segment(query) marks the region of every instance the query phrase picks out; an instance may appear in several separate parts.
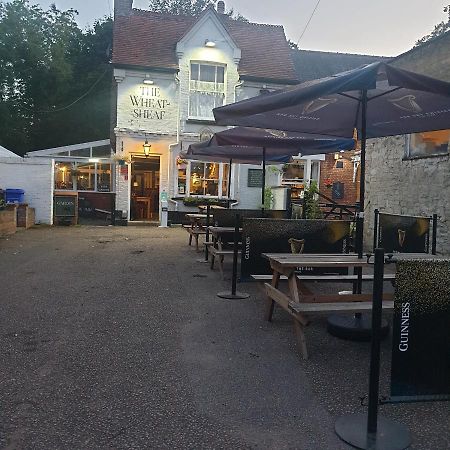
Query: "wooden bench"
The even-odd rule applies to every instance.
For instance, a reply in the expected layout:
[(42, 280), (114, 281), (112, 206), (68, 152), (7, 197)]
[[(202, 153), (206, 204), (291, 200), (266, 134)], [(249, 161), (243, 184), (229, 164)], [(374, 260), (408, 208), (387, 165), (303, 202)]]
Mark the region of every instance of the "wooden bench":
[[(213, 246), (212, 245), (209, 249), (210, 254), (211, 258), (211, 265), (210, 267), (212, 271), (214, 268), (215, 258), (218, 257), (219, 264), (219, 268), (221, 275), (222, 279), (224, 279), (224, 257), (227, 256), (233, 256), (234, 252), (232, 249), (219, 249)], [(238, 250), (238, 255), (240, 255), (242, 250)]]
[[(302, 302), (293, 302), (290, 297), (268, 283), (264, 284), (268, 298), (273, 299), (286, 311), (293, 317), (294, 330), (303, 358), (308, 360), (308, 353), (304, 329), (310, 323), (306, 315), (315, 314), (344, 313), (354, 313), (367, 312), (372, 310), (372, 294), (353, 294), (332, 296), (328, 295), (313, 294), (302, 296)], [(384, 294), (382, 306), (383, 311), (390, 311), (394, 309), (393, 294)], [(273, 309), (266, 311), (266, 319), (271, 321)]]
[(197, 227), (193, 227), (190, 225), (183, 225), (183, 227), (189, 234), (189, 238), (188, 245), (191, 246), (192, 244), (192, 239), (194, 236), (196, 245), (196, 250), (198, 253), (199, 249), (199, 236), (202, 235), (206, 234), (206, 230), (202, 228)]
[[(320, 281), (321, 282), (355, 282), (359, 279), (357, 275), (337, 275), (333, 274), (327, 275), (317, 275), (297, 274), (296, 276), (298, 280), (308, 282)], [(251, 278), (256, 281), (264, 282), (272, 280), (272, 275), (251, 275)], [(374, 277), (373, 274), (362, 274), (362, 281), (373, 281)], [(395, 281), (395, 274), (390, 274), (384, 273), (384, 281)], [(280, 279), (285, 280), (288, 278), (284, 276), (281, 276)]]

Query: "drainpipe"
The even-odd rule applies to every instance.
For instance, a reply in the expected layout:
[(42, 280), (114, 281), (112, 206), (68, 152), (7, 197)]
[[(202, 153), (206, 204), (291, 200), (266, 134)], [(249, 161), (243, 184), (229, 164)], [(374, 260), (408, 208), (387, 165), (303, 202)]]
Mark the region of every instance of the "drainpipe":
[[(177, 119), (176, 138), (176, 142), (169, 144), (168, 166), (167, 170), (168, 170), (167, 178), (168, 182), (169, 193), (170, 193), (171, 177), (172, 156), (173, 152), (172, 148), (179, 145), (180, 137), (180, 120), (181, 98), (181, 93), (180, 80), (177, 72), (174, 77), (176, 82), (178, 86), (179, 93), (178, 94)], [(173, 204), (175, 204), (175, 211), (178, 211), (178, 202), (172, 199), (168, 195), (168, 201)], [(172, 188), (175, 189), (175, 185), (173, 185)]]

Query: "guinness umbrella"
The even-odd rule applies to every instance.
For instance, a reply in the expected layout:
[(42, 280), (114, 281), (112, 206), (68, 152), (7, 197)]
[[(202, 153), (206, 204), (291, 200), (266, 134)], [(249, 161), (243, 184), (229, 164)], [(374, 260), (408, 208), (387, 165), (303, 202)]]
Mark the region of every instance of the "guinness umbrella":
[(288, 162), (291, 157), (299, 154), (306, 155), (328, 153), (343, 150), (352, 150), (355, 146), (355, 140), (346, 138), (336, 138), (325, 136), (283, 131), (278, 130), (237, 127), (214, 134), (210, 140), (189, 146), (186, 156), (191, 159), (201, 157), (203, 161), (212, 158), (218, 158), (223, 161), (230, 161), (251, 164), (262, 163), (263, 168), (262, 201), (264, 205), (265, 171), (266, 162), (279, 163)]
[[(303, 83), (299, 85), (214, 109), (214, 115), (217, 123), (221, 125), (239, 125), (248, 127), (271, 128), (302, 133), (316, 133), (340, 137), (352, 138), (355, 128), (361, 141), (361, 178), (360, 189), (361, 219), (364, 211), (365, 161), (366, 139), (400, 134), (447, 129), (450, 125), (450, 83), (393, 67), (383, 63), (377, 62), (367, 66), (325, 78)], [(362, 257), (362, 223), (360, 223), (358, 241), (358, 251)]]

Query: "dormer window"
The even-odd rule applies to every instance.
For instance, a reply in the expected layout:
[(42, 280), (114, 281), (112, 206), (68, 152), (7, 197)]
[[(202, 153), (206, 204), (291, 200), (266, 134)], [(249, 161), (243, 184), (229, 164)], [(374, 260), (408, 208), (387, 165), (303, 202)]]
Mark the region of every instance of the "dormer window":
[(212, 110), (217, 107), (223, 106), (225, 101), (225, 66), (221, 65), (217, 65), (200, 63), (191, 63), (190, 70), (189, 110), (189, 118), (200, 120), (214, 120), (213, 114)]

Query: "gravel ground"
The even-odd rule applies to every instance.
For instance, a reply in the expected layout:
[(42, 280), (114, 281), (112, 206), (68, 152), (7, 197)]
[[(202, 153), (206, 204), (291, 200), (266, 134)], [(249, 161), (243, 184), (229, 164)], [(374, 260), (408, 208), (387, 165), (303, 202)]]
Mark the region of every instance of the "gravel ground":
[[(272, 324), (262, 320), (263, 296), (256, 284), (241, 284), (238, 289), (251, 293), (250, 299), (235, 301), (219, 299), (215, 294), (230, 287), (208, 265), (197, 262), (199, 255), (187, 245), (187, 233), (179, 228), (163, 229), (147, 227), (32, 228), (0, 241), (1, 336), (0, 357), (0, 449), (275, 449), (336, 450), (349, 448), (334, 435), (334, 423), (341, 414), (366, 411), (360, 400), (367, 392), (369, 344), (338, 340), (326, 333), (324, 319), (314, 320), (307, 332), (311, 360), (302, 361), (296, 349), (291, 321), (283, 311), (276, 310)], [(449, 403), (423, 403), (381, 406), (380, 413), (404, 423), (412, 432), (414, 449), (450, 449)], [(390, 343), (388, 338), (382, 345), (382, 394), (388, 394)]]

